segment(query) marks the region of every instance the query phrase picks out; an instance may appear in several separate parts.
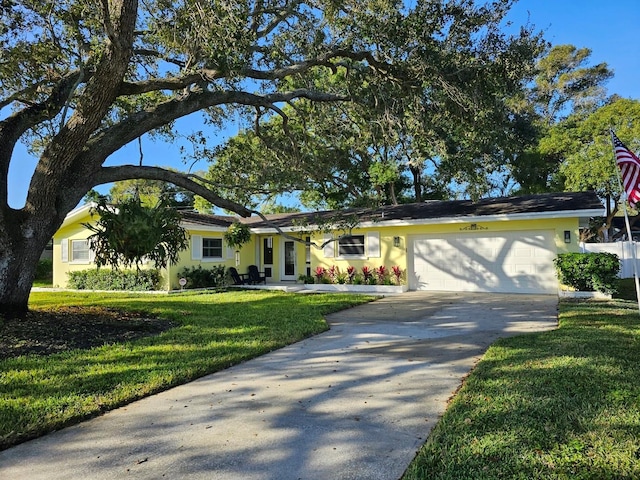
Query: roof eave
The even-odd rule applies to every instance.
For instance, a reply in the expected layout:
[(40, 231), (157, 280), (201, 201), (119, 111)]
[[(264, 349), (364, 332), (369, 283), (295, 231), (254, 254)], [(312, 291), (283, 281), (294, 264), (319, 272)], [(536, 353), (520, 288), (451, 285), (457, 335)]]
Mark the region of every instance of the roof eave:
[(226, 232), (229, 228), (225, 226), (215, 225), (204, 225), (187, 222), (181, 222), (181, 226), (186, 230), (197, 230), (201, 231), (222, 232)]
[[(395, 227), (419, 225), (430, 225), (479, 222), (493, 222), (523, 220), (535, 220), (565, 218), (575, 218), (584, 219), (596, 216), (602, 216), (605, 209), (586, 209), (584, 210), (574, 210), (543, 212), (531, 212), (493, 215), (473, 215), (452, 217), (429, 218), (401, 220), (390, 220), (368, 221), (362, 222), (354, 228), (369, 228), (378, 226), (391, 227)], [(316, 225), (309, 225), (302, 229), (290, 226), (288, 227), (280, 227), (281, 231), (287, 233), (299, 233), (305, 231), (312, 231), (318, 228)], [(278, 233), (276, 229), (272, 227), (259, 227), (250, 229), (255, 234), (271, 234)]]

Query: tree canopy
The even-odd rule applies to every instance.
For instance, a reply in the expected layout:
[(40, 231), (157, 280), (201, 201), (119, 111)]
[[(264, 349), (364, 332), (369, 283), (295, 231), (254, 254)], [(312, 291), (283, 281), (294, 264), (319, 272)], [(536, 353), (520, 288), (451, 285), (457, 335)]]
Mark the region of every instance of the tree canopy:
[(570, 123), (575, 123), (577, 118), (583, 118), (598, 109), (607, 101), (604, 84), (614, 74), (605, 63), (589, 65), (591, 51), (585, 47), (579, 49), (572, 45), (556, 45), (549, 49), (537, 62), (533, 85), (523, 88), (516, 129), (519, 133), (520, 144), (515, 146), (514, 153), (510, 158), (508, 171), (521, 193), (538, 193), (564, 189), (561, 165), (564, 158), (557, 149), (550, 149), (547, 137), (555, 135), (553, 129), (570, 117)]
[(541, 143), (541, 148), (563, 158), (560, 170), (565, 182), (565, 189), (572, 191), (582, 191), (593, 190), (606, 200), (607, 212), (605, 226), (609, 227), (612, 219), (617, 213), (622, 193), (620, 188), (618, 168), (615, 161), (610, 131), (613, 130), (629, 149), (636, 152), (640, 149), (640, 101), (628, 99), (614, 98), (606, 105), (585, 116), (576, 114), (552, 128), (549, 134)]

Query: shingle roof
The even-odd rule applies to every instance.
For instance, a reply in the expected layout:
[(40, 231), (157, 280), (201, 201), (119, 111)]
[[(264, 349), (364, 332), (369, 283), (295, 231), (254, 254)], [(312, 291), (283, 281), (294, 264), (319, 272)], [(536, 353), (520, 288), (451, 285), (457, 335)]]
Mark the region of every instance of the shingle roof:
[(216, 226), (227, 227), (237, 220), (236, 218), (231, 216), (202, 214), (190, 211), (180, 211), (183, 221), (190, 224), (208, 226)]
[(337, 211), (326, 211), (267, 215), (267, 222), (258, 217), (240, 219), (252, 228), (287, 227), (297, 223), (306, 223), (315, 224), (329, 221), (339, 215), (344, 217), (355, 216), (362, 222), (372, 221), (413, 220), (510, 215), (547, 212), (575, 211), (577, 215), (581, 211), (603, 209), (602, 203), (594, 192), (565, 192), (512, 197), (504, 197), (483, 199), (475, 202), (468, 200), (444, 201), (432, 201), (375, 208), (356, 208)]
[(570, 211), (578, 213), (582, 211), (603, 209), (602, 203), (594, 192), (566, 192), (510, 197), (504, 197), (483, 199), (475, 202), (468, 200), (444, 201), (431, 201), (374, 208), (358, 208), (313, 212), (272, 214), (266, 215), (267, 221), (257, 216), (247, 218), (219, 215), (209, 215), (186, 211), (181, 213), (185, 222), (197, 225), (229, 227), (234, 221), (239, 221), (253, 228), (284, 228), (297, 225), (325, 223), (335, 221), (336, 217), (357, 217), (360, 222), (374, 221), (379, 222), (396, 220), (401, 221), (491, 216), (496, 216), (545, 212), (555, 212)]

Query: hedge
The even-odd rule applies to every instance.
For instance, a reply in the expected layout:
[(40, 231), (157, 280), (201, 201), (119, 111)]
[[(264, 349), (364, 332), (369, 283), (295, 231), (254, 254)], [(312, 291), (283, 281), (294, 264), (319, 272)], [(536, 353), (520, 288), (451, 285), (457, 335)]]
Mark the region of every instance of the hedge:
[(602, 253), (567, 253), (559, 254), (554, 261), (559, 278), (562, 283), (579, 291), (597, 291), (608, 294), (617, 292), (618, 278), (618, 274), (620, 270), (620, 264), (618, 256), (612, 253), (600, 252)]
[(142, 270), (121, 270), (99, 269), (90, 269), (86, 270), (69, 272), (69, 278), (68, 287), (80, 290), (116, 290), (139, 291), (151, 291), (160, 289), (162, 278), (158, 269)]
[(195, 267), (190, 268), (186, 267), (179, 272), (178, 278), (185, 278), (187, 281), (186, 288), (204, 288), (224, 286), (228, 284), (225, 274), (225, 267), (222, 265), (214, 266), (210, 269), (204, 269), (199, 265)]

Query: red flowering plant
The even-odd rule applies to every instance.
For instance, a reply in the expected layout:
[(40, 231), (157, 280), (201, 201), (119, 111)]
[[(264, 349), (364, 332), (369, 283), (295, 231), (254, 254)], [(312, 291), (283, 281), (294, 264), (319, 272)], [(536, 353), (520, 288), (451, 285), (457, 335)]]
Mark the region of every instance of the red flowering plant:
[(403, 275), (403, 270), (398, 266), (393, 266), (392, 269), (392, 274), (395, 280), (395, 283), (399, 285), (401, 284), (402, 277)]
[(328, 269), (327, 274), (332, 284), (333, 283), (337, 283), (339, 275), (340, 274), (339, 267), (335, 265), (333, 265)]
[(362, 272), (364, 279), (365, 283), (370, 283), (370, 281), (373, 277), (373, 271), (370, 267), (366, 266), (362, 266)]
[(316, 278), (316, 283), (322, 283), (323, 278), (324, 279), (327, 272), (326, 268), (321, 266), (317, 266), (314, 274)]
[(388, 272), (385, 266), (383, 265), (382, 265), (375, 269), (375, 273), (377, 277), (377, 280), (378, 284), (383, 285), (385, 284), (388, 277)]
[(347, 274), (348, 283), (353, 283), (354, 278), (356, 274), (356, 268), (353, 266), (349, 265), (346, 270)]

